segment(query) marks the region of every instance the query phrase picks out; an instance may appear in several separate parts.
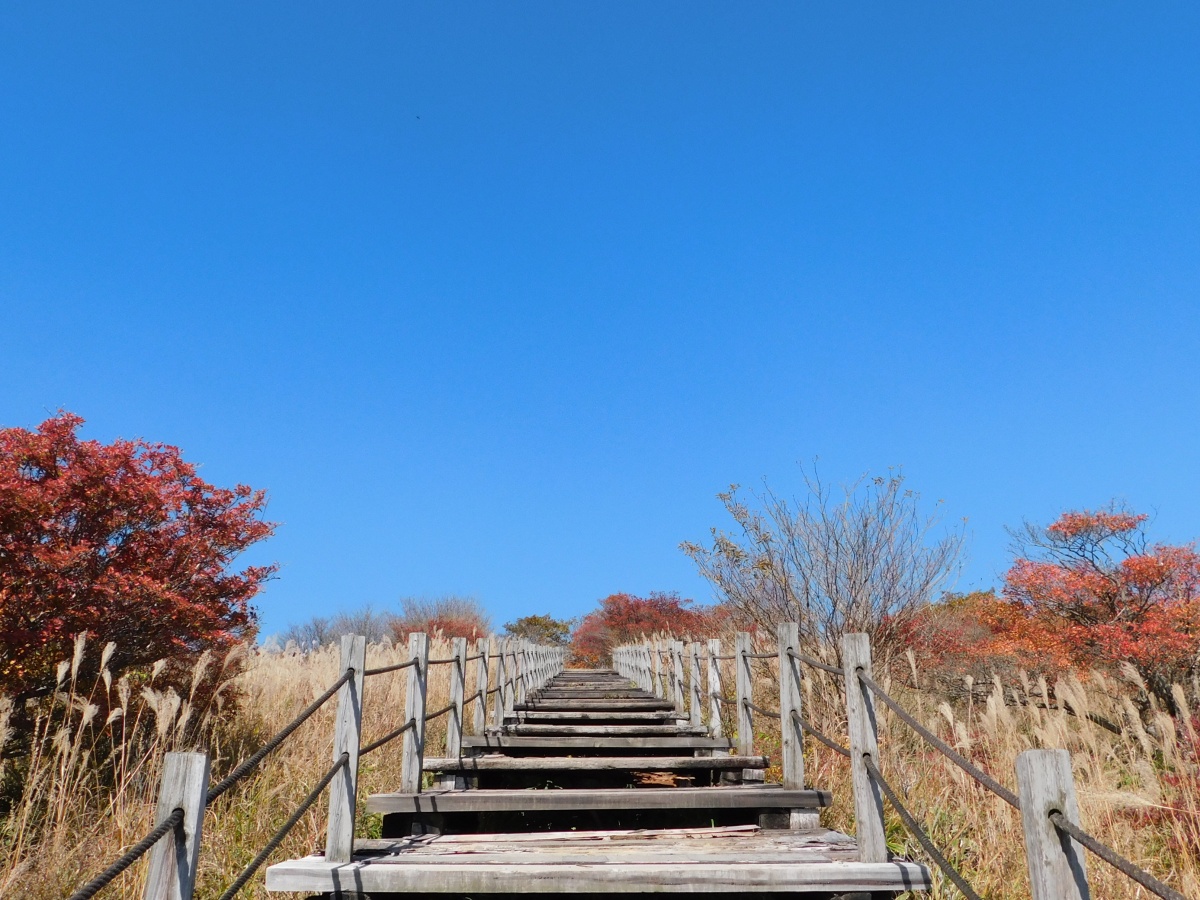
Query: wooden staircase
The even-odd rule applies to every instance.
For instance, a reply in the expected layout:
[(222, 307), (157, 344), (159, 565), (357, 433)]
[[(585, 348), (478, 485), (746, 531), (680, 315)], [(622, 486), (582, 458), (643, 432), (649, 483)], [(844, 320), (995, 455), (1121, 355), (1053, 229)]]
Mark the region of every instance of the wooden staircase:
[(928, 870), (910, 862), (862, 863), (853, 838), (820, 827), (817, 812), (831, 801), (828, 792), (763, 784), (766, 757), (733, 753), (730, 741), (688, 722), (674, 705), (640, 689), (613, 670), (565, 670), (506, 712), (501, 725), (462, 740), (462, 756), (424, 759), (424, 769), (437, 787), (424, 792), (380, 794), (367, 799), (367, 811), (383, 814), (382, 839), (357, 839), (351, 863), (329, 863), (320, 855), (278, 864), (268, 869), (267, 889), (327, 894), (477, 896), (520, 893), (637, 893), (656, 892), (797, 895), (808, 897), (886, 897), (928, 887)]

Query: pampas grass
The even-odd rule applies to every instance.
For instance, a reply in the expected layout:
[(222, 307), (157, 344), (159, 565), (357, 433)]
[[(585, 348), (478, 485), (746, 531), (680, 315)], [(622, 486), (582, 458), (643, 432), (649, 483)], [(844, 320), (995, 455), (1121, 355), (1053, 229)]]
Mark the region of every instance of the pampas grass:
[[(77, 680), (87, 648), (81, 639), (58, 670), (58, 689), (36, 709), (28, 753), (0, 771), (16, 796), (0, 823), (0, 895), (40, 900), (60, 900), (104, 868), (153, 828), (153, 813), (164, 753), (174, 750), (206, 750), (212, 755), (214, 782), (263, 745), (341, 675), (336, 646), (301, 654), (293, 647), (278, 653), (241, 645), (219, 660), (205, 653), (193, 662), (190, 676), (175, 682), (192, 686), (187, 696), (160, 682), (168, 661), (153, 666), (139, 687), (127, 675), (115, 680), (106, 667), (112, 650), (101, 651), (100, 674), (87, 686)], [(218, 799), (205, 814), (196, 897), (217, 897), (272, 836), (331, 764), (335, 699), (328, 702), (261, 763), (256, 772)], [(363, 733), (365, 744), (393, 730), (402, 720), (407, 670), (367, 678), (364, 690)], [(371, 793), (397, 789), (399, 782), (402, 738), (360, 760), (360, 800)], [(326, 805), (319, 801), (291, 832), (273, 859), (303, 856), (325, 846)], [(114, 900), (140, 899), (145, 871), (144, 859), (115, 880), (100, 896)], [(432, 666), (428, 682), (428, 709), (439, 709), (448, 702), (450, 666)], [(368, 646), (367, 667), (380, 667), (407, 660), (407, 649), (385, 642)], [(432, 756), (444, 746), (447, 716), (428, 723), (425, 746)], [(0, 697), (0, 751), (12, 737), (12, 701)], [(450, 641), (434, 634), (430, 642), (431, 658), (450, 657)], [(238, 896), (267, 897), (260, 874)], [(360, 813), (358, 835), (378, 833), (379, 822)], [(468, 696), (473, 689), (473, 664), (468, 666)], [(213, 691), (200, 690), (207, 677), (215, 683)]]

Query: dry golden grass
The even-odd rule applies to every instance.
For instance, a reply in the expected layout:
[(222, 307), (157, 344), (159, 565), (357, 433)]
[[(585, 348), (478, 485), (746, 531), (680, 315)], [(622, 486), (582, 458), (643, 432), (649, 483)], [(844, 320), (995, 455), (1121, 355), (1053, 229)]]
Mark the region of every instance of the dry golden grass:
[[(1174, 691), (1176, 704), (1185, 712), (1174, 719), (1156, 705), (1130, 669), (1121, 680), (1096, 672), (1063, 678), (1054, 684), (1024, 678), (1016, 685), (966, 683), (951, 697), (946, 690), (930, 687), (932, 680), (909, 660), (898, 665), (891, 679), (877, 671), (879, 685), (925, 726), (1003, 784), (1015, 791), (1015, 758), (1030, 748), (1063, 748), (1071, 752), (1083, 827), (1098, 839), (1188, 897), (1200, 897), (1200, 775), (1196, 724), (1181, 686)], [(939, 848), (982, 896), (996, 900), (1027, 900), (1030, 894), (1019, 813), (976, 783), (881, 704), (877, 702), (883, 774)], [(848, 761), (811, 738), (805, 738), (807, 783), (833, 792), (834, 804), (821, 815), (824, 825), (853, 834), (854, 828)], [(805, 666), (803, 689), (806, 716), (816, 728), (847, 745), (842, 679)], [(932, 897), (960, 898), (958, 891), (939, 873), (887, 804), (887, 839), (893, 851), (931, 866), (937, 880)], [(1149, 897), (1146, 891), (1098, 858), (1086, 862), (1093, 896), (1099, 898)], [(778, 710), (777, 663), (760, 661), (754, 679), (755, 704)], [(779, 759), (779, 724), (756, 715), (756, 749)], [(732, 663), (725, 663), (724, 688), (732, 694)], [(1117, 726), (1118, 734), (1096, 722), (1089, 715)], [(1056, 697), (1066, 701), (1067, 709), (1059, 709)]]
[[(151, 682), (138, 692), (126, 680), (104, 675), (85, 687), (75, 682), (81, 656), (88, 650), (80, 643), (74, 660), (64, 662), (58, 695), (40, 713), (28, 758), (6, 776), (24, 785), (0, 826), (0, 896), (60, 900), (100, 871), (153, 828), (153, 809), (164, 752), (206, 748), (213, 756), (214, 782), (265, 743), (341, 675), (336, 647), (305, 654), (237, 648), (223, 666), (215, 701), (195, 710), (187, 698)], [(196, 897), (216, 898), (273, 835), (331, 764), (335, 700), (329, 701), (263, 762), (255, 773), (216, 801), (205, 815)], [(364, 690), (364, 744), (401, 725), (408, 672), (404, 670), (368, 678)], [(360, 760), (360, 797), (398, 787), (402, 738)], [(296, 826), (271, 861), (304, 855), (324, 846), (327, 804), (322, 798)], [(143, 859), (105, 889), (102, 898), (139, 899), (146, 865)], [(448, 703), (450, 666), (432, 666), (428, 687), (428, 710), (438, 710)], [(367, 665), (374, 668), (406, 660), (407, 648), (383, 644), (368, 646)], [(427, 752), (440, 753), (445, 741), (445, 715), (427, 726)], [(449, 658), (450, 643), (435, 636), (430, 641), (430, 658)], [(0, 738), (7, 738), (11, 704), (0, 699)], [(238, 896), (266, 897), (260, 873)], [(379, 826), (360, 814), (357, 834), (369, 835)], [(467, 690), (474, 691), (474, 664), (468, 664)], [(112, 705), (107, 723), (98, 721), (97, 711)]]
[[(195, 748), (198, 734), (214, 758), (214, 779), (223, 775), (285, 725), (341, 674), (335, 648), (304, 655), (240, 648), (226, 660), (204, 659), (203, 666), (219, 687), (213, 700), (201, 704), (194, 691), (177, 694), (152, 680), (142, 688), (104, 674), (86, 687), (76, 682), (83, 654), (103, 651), (80, 644), (72, 660), (63, 661), (57, 698), (43, 705), (26, 761), (10, 762), (6, 779), (24, 784), (0, 825), (0, 895), (60, 900), (149, 831), (162, 756), (168, 750)], [(1174, 719), (1152, 706), (1132, 675), (1120, 680), (1097, 673), (1051, 685), (1035, 682), (958, 691), (955, 698), (934, 687), (927, 674), (902, 664), (880, 683), (920, 720), (1003, 783), (1014, 788), (1014, 757), (1029, 747), (1064, 747), (1072, 752), (1084, 828), (1189, 896), (1200, 896), (1200, 776), (1197, 771), (1195, 722), (1188, 714)], [(1029, 897), (1018, 814), (977, 785), (880, 706), (882, 769), (935, 841), (983, 896), (1003, 900)], [(266, 842), (332, 762), (332, 700), (263, 763), (257, 773), (214, 803), (205, 818), (197, 897), (215, 898)], [(834, 793), (834, 805), (822, 815), (827, 826), (854, 833), (847, 762), (810, 739), (806, 743), (807, 781)], [(368, 678), (364, 696), (364, 743), (400, 725), (407, 671)], [(805, 715), (827, 734), (846, 742), (841, 679), (809, 669), (804, 682)], [(359, 797), (398, 786), (400, 740), (361, 760)], [(274, 855), (273, 860), (304, 855), (324, 845), (325, 800), (319, 801)], [(1144, 897), (1121, 875), (1093, 858), (1088, 869), (1096, 898)], [(755, 703), (778, 709), (776, 665), (756, 662)], [(120, 877), (101, 896), (129, 900), (140, 897), (144, 862)], [(923, 860), (921, 850), (889, 809), (888, 838), (895, 851)], [(430, 676), (428, 708), (434, 711), (448, 703), (449, 666), (436, 666)], [(778, 758), (778, 723), (756, 716), (757, 749)], [(369, 667), (404, 661), (406, 648), (375, 644), (368, 648)], [(427, 746), (434, 755), (444, 746), (445, 718), (430, 723)], [(0, 699), (0, 746), (7, 740), (11, 705)], [(449, 657), (449, 642), (434, 638), (430, 657)], [(241, 896), (265, 897), (260, 874)], [(733, 694), (733, 663), (724, 663), (724, 692)], [(362, 817), (356, 833), (370, 836), (379, 824)], [(1119, 735), (1093, 722), (1086, 712), (1119, 725)], [(933, 897), (956, 897), (957, 893), (939, 880)], [(1079, 715), (1051, 708), (1062, 697)], [(470, 665), (467, 692), (476, 690)]]

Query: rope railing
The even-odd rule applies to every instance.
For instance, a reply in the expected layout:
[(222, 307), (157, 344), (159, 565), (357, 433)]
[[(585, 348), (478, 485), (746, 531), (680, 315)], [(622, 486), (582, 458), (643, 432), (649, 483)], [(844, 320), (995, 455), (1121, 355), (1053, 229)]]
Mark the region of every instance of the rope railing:
[(927, 834), (912, 815), (904, 806), (892, 788), (883, 777), (871, 756), (863, 755), (863, 762), (873, 781), (878, 785), (906, 826), (920, 844), (927, 854), (968, 900), (983, 900), (945, 857), (941, 854)]
[(429, 722), (438, 718), (441, 716), (446, 714), (455, 709), (457, 705), (456, 703), (450, 703), (450, 704), (432, 713), (427, 713), (424, 718), (425, 722)]
[(781, 712), (774, 712), (760, 707), (748, 700), (743, 699), (743, 706), (765, 717), (782, 720)]
[(377, 740), (361, 748), (359, 752), (360, 757), (369, 753), (383, 746), (416, 726), (416, 718), (410, 718), (405, 724)]
[(245, 777), (271, 752), (275, 749), (326, 702), (334, 696), (341, 687), (354, 676), (354, 669), (347, 669), (339, 679), (335, 682), (292, 721), (273, 737), (259, 750), (236, 767), (227, 777), (211, 788), (207, 793), (205, 803), (209, 805)]
[(799, 662), (838, 676), (844, 676), (844, 669), (823, 662), (814, 658), (789, 649), (788, 654), (791, 658)]
[(414, 658), (409, 660), (399, 663), (373, 668), (369, 668), (364, 671), (364, 676), (368, 677), (406, 669), (416, 665), (418, 661)]
[[(563, 653), (525, 643), (514, 649), (502, 649), (497, 656), (499, 685), (488, 690), (490, 652), (481, 642), (478, 651), (469, 655), (458, 637), (451, 642), (456, 655), (443, 659), (428, 659), (428, 635), (414, 633), (409, 636), (409, 658), (402, 662), (370, 668), (364, 665), (366, 638), (347, 634), (342, 640), (342, 675), (273, 737), (216, 784), (208, 787), (209, 756), (201, 753), (167, 753), (161, 778), (159, 806), (178, 803), (151, 832), (106, 869), (71, 895), (67, 900), (89, 900), (173, 832), (179, 843), (173, 853), (160, 847), (151, 854), (149, 884), (159, 884), (164, 877), (174, 879), (174, 890), (185, 900), (192, 900), (196, 873), (179, 867), (175, 861), (192, 840), (193, 830), (207, 807), (256, 770), (259, 764), (334, 696), (340, 696), (333, 746), (341, 751), (334, 763), (286, 821), (219, 898), (230, 900), (247, 884), (326, 789), (330, 787), (330, 822), (326, 856), (333, 861), (350, 861), (353, 853), (354, 806), (357, 787), (357, 759), (408, 733), (417, 733), (417, 740), (405, 742), (404, 769), (407, 775), (415, 758), (417, 780), (415, 789), (419, 791), (425, 739), (417, 724), (432, 721), (456, 709), (459, 717), (452, 731), (461, 741), (462, 713), (469, 704), (518, 687), (520, 696), (539, 689), (563, 666)], [(419, 674), (417, 693), (410, 676), (408, 704), (417, 703), (404, 725), (363, 746), (359, 732), (363, 678), (416, 667)], [(458, 671), (452, 674), (451, 704), (426, 714), (424, 678), (430, 666), (457, 663)], [(485, 661), (478, 671), (477, 691), (463, 699), (466, 676), (465, 662)], [(477, 729), (487, 724), (477, 707), (475, 721)], [(333, 781), (339, 771), (348, 771), (346, 780)], [(503, 660), (513, 664), (506, 674)], [(198, 853), (198, 845), (186, 852)], [(501, 713), (497, 703), (497, 722)]]
[(1188, 900), (1183, 894), (1174, 890), (1097, 840), (1091, 835), (1073, 823), (1059, 812), (1052, 812), (1049, 817), (1056, 828), (1069, 835), (1090, 851), (1146, 889), (1167, 900)]
[[(1021, 796), (1004, 786), (910, 714), (871, 677), (870, 639), (864, 634), (845, 634), (841, 647), (843, 668), (799, 652), (799, 624), (786, 622), (778, 627), (779, 653), (755, 652), (748, 632), (738, 632), (736, 653), (721, 653), (720, 641), (692, 642), (688, 651), (691, 662), (688, 675), (689, 719), (694, 726), (706, 722), (713, 737), (723, 737), (731, 705), (737, 711), (736, 736), (741, 753), (753, 745), (753, 714), (784, 721), (846, 759), (856, 768), (854, 798), (861, 848), (869, 848), (872, 855), (886, 854), (886, 835), (880, 791), (931, 859), (969, 900), (979, 897), (939, 850), (878, 769), (878, 730), (871, 698), (878, 700), (929, 745), (977, 783), (1016, 810), (1022, 810), (1021, 797), (1039, 797), (1050, 791), (1067, 798), (1049, 818), (1060, 834), (1050, 828), (1034, 829), (1028, 809), (1022, 814), (1029, 869), (1069, 893), (1065, 878), (1087, 890), (1083, 868), (1070, 860), (1060, 866), (1062, 854), (1071, 854), (1069, 837), (1163, 900), (1184, 900), (1184, 896), (1085, 832), (1078, 822), (1069, 754), (1064, 751), (1030, 750), (1017, 756), (1017, 775)], [(855, 673), (846, 689), (849, 748), (823, 733), (801, 714), (802, 693), (799, 672), (794, 666), (780, 666), (780, 712), (753, 703), (751, 670), (741, 660), (790, 660), (842, 678)], [(667, 699), (668, 684), (677, 705), (681, 704), (679, 641), (671, 641), (669, 648), (658, 639), (618, 648), (613, 654), (614, 668), (636, 684)], [(804, 786), (803, 742), (785, 737), (783, 744), (783, 782), (795, 786)], [(719, 662), (738, 660), (736, 698), (726, 697)], [(708, 659), (707, 687), (700, 683), (699, 659)], [(655, 659), (670, 657), (675, 668), (660, 672)], [(1079, 714), (1060, 700), (1060, 706), (1075, 715)]]
[(109, 866), (101, 873), (71, 894), (68, 900), (88, 900), (139, 859), (161, 839), (182, 824), (184, 813), (182, 809), (176, 807), (169, 816), (121, 857)]
[(230, 900), (235, 896), (280, 844), (300, 819), (316, 801), (338, 772), (349, 763), (349, 753), (343, 753), (309, 794), (304, 798), (295, 812), (267, 843), (263, 849), (239, 875), (221, 896), (219, 900)]
[(847, 758), (850, 758), (851, 754), (850, 750), (844, 746), (839, 744), (814, 727), (803, 717), (800, 714), (793, 710), (791, 714), (792, 721), (800, 726), (804, 732), (809, 734), (830, 749)]
[(1020, 809), (1020, 802), (1016, 794), (977, 767), (916, 720), (892, 698), (870, 677), (861, 670), (857, 670), (858, 679), (906, 724), (981, 785), (1002, 799), (1015, 809)]

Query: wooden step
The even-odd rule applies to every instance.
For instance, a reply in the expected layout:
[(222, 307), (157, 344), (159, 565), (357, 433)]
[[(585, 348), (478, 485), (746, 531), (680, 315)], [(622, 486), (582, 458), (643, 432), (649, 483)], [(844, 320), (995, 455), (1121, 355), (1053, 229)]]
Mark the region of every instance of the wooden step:
[(555, 722), (546, 724), (533, 723), (527, 724), (506, 725), (504, 730), (505, 734), (533, 736), (553, 735), (578, 736), (582, 737), (616, 735), (633, 736), (706, 735), (708, 730), (702, 726), (672, 725), (647, 723), (623, 724), (588, 723), (575, 725)]
[(275, 864), (266, 871), (267, 890), (318, 893), (402, 894), (422, 892), (467, 895), (550, 893), (642, 894), (649, 890), (666, 893), (747, 893), (770, 892), (827, 896), (859, 892), (888, 896), (908, 890), (928, 890), (931, 881), (926, 867), (908, 862), (862, 863), (852, 838), (822, 829), (803, 831), (762, 831), (744, 826), (728, 828), (553, 833), (541, 835), (419, 835), (402, 838), (357, 841), (352, 865), (328, 862), (320, 855)]
[(519, 711), (505, 717), (507, 721), (530, 721), (595, 722), (599, 723), (623, 720), (657, 722), (686, 719), (687, 717), (676, 711), (632, 711), (628, 712), (610, 711)]
[(655, 698), (620, 700), (597, 699), (559, 700), (527, 700), (526, 702), (514, 704), (514, 711), (544, 711), (599, 710), (622, 711), (675, 710), (674, 704)]
[(703, 757), (687, 756), (592, 757), (513, 757), (500, 754), (488, 754), (483, 756), (450, 758), (425, 758), (424, 763), (425, 772), (462, 773), (516, 771), (669, 771), (764, 769), (769, 765), (768, 757), (735, 755)]
[(391, 793), (371, 795), (366, 802), (367, 812), (379, 813), (540, 812), (548, 811), (677, 809), (684, 810), (752, 809), (764, 812), (791, 809), (817, 809), (831, 804), (831, 796), (827, 791), (809, 790), (790, 790), (777, 786), (747, 786), (730, 787), (702, 787), (524, 790), (460, 790), (417, 793)]
[(731, 749), (733, 745), (728, 739), (686, 734), (658, 736), (560, 735), (463, 735), (462, 743), (463, 748), (507, 748), (541, 750), (602, 749)]

